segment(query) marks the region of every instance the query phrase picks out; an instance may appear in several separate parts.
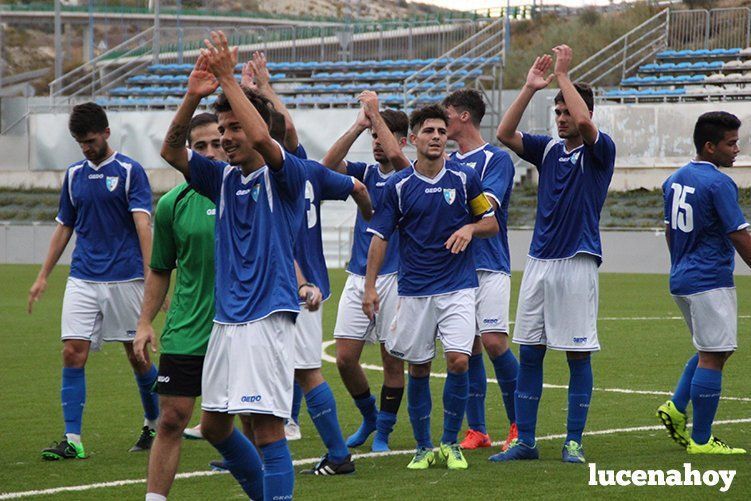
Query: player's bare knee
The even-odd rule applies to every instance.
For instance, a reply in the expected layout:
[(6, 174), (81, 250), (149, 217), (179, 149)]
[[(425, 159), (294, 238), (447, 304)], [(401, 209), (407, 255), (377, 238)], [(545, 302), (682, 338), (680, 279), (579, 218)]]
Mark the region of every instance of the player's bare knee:
[(68, 368), (84, 368), (88, 354), (88, 350), (76, 343), (70, 342), (64, 342), (62, 351), (63, 365)]
[(359, 364), (359, 359), (350, 351), (346, 349), (337, 349), (336, 355), (336, 359), (337, 367), (340, 373), (349, 372)]
[(258, 448), (285, 438), (284, 427), (284, 419), (271, 415), (253, 414), (253, 431), (255, 439), (255, 443)]
[(475, 336), (473, 343), (472, 349), (472, 353), (473, 357), (475, 355), (482, 354), (483, 345), (481, 337), (477, 336)]
[(496, 358), (504, 353), (509, 349), (508, 342), (508, 336), (506, 333), (496, 332), (482, 333), (482, 343), (486, 351), (491, 359)]
[(451, 352), (446, 353), (447, 367), (448, 371), (453, 373), (460, 374), (464, 373), (468, 371), (469, 361), (469, 357), (466, 353)]
[(584, 360), (590, 358), (591, 353), (589, 352), (585, 352), (567, 351), (566, 353), (568, 361), (569, 360)]
[(295, 369), (294, 378), (303, 389), (305, 394), (325, 381), (322, 375), (320, 368), (316, 368), (312, 369)]
[(409, 374), (413, 377), (418, 378), (422, 378), (430, 376), (431, 363), (424, 364), (409, 364)]
[(191, 416), (191, 412), (187, 412), (178, 406), (161, 403), (160, 408), (160, 413), (157, 433), (161, 436), (172, 438), (179, 438), (189, 422)]

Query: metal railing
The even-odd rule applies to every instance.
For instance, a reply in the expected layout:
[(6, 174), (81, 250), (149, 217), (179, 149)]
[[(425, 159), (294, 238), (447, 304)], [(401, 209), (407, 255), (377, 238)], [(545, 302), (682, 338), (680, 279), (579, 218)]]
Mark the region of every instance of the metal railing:
[(748, 47), (751, 43), (751, 8), (719, 8), (710, 10), (695, 10), (671, 11), (669, 27), (667, 31), (667, 45), (672, 49), (678, 50), (687, 49), (705, 49), (743, 47)]

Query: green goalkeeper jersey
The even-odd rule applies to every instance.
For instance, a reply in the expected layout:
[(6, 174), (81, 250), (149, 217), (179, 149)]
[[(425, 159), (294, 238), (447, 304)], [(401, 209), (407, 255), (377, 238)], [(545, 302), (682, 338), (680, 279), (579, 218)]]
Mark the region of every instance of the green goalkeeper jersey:
[(201, 195), (184, 183), (165, 194), (158, 202), (154, 220), (154, 237), (150, 268), (167, 272), (176, 269), (176, 283), (161, 340), (161, 353), (177, 355), (205, 355), (214, 317), (214, 231), (216, 209), (214, 203)]

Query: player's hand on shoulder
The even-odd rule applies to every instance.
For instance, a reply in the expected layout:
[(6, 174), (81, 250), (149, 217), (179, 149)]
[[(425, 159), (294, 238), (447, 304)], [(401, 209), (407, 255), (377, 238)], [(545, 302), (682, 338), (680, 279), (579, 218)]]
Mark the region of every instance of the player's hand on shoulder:
[(189, 76), (187, 87), (187, 93), (201, 97), (205, 97), (215, 92), (218, 87), (218, 82), (212, 73), (208, 69), (208, 61), (205, 56), (200, 55), (194, 67)]
[(366, 286), (364, 290), (362, 304), (362, 309), (365, 314), (371, 321), (374, 320), (375, 316), (379, 311), (379, 297), (375, 287)]
[(547, 54), (536, 58), (535, 61), (528, 72), (525, 86), (535, 91), (543, 89), (551, 82), (554, 76), (550, 71), (553, 63), (552, 57)]
[(313, 312), (318, 310), (322, 301), (322, 294), (319, 288), (312, 284), (303, 284), (298, 290), (299, 297), (305, 301), (305, 306), (309, 311)]
[(157, 348), (157, 342), (152, 323), (140, 322), (137, 325), (136, 335), (133, 342), (133, 349), (136, 359), (141, 363), (146, 363), (148, 360), (146, 350), (147, 345), (151, 344), (151, 351), (156, 354)]
[(37, 278), (33, 284), (29, 291), (27, 311), (30, 315), (32, 312), (33, 306), (41, 297), (47, 287), (47, 283), (46, 279), (42, 278)]
[(466, 250), (470, 243), (473, 237), (473, 232), (472, 225), (468, 224), (455, 231), (445, 243), (445, 248), (453, 254), (458, 254)]
[(204, 38), (204, 42), (207, 48), (201, 50), (201, 54), (207, 58), (208, 68), (218, 79), (225, 78), (230, 78), (234, 79), (234, 69), (237, 63), (238, 46), (230, 48), (225, 34), (221, 31), (211, 31), (211, 41)]

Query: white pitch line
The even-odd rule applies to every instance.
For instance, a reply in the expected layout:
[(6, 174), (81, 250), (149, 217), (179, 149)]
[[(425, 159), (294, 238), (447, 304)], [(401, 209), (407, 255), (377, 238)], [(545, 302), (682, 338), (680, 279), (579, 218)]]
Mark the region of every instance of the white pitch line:
[[(671, 396), (672, 392), (668, 391), (652, 390), (637, 390), (618, 388), (602, 388), (594, 387), (593, 390), (603, 392), (642, 395), (648, 395)], [(335, 340), (324, 341), (322, 348), (322, 360), (331, 363), (337, 363), (335, 358), (326, 353), (326, 349), (334, 344)], [(747, 402), (751, 402), (751, 398), (747, 397), (737, 397), (721, 396), (721, 400)], [(361, 364), (362, 368), (375, 371), (383, 371), (382, 366), (371, 364)], [(542, 388), (561, 389), (568, 389), (568, 385), (559, 385), (544, 383)], [(441, 373), (431, 372), (430, 377), (446, 379), (447, 373)], [(496, 379), (487, 378), (487, 383), (496, 383)]]
[[(36, 496), (45, 496), (67, 492), (78, 492), (97, 489), (126, 486), (146, 483), (146, 478), (141, 479), (130, 479), (73, 486), (60, 487), (47, 489), (4, 493), (0, 493), (0, 500), (9, 499), (17, 499)], [(617, 428), (585, 432), (584, 436), (596, 436), (645, 431), (655, 431), (664, 430), (664, 426), (660, 425), (641, 426), (626, 428)], [(409, 455), (414, 454), (414, 449), (407, 449), (384, 452), (353, 454), (352, 459), (361, 459)], [(176, 474), (176, 479), (185, 479), (218, 475), (227, 473), (211, 470), (204, 470)], [(743, 418), (714, 421), (713, 426), (746, 423), (751, 423), (751, 418)], [(317, 457), (296, 460), (292, 462), (294, 466), (301, 466), (315, 464), (321, 460)], [(566, 438), (567, 434), (552, 434), (538, 437), (536, 441), (548, 441)], [(497, 441), (492, 444), (497, 447), (501, 442)]]

